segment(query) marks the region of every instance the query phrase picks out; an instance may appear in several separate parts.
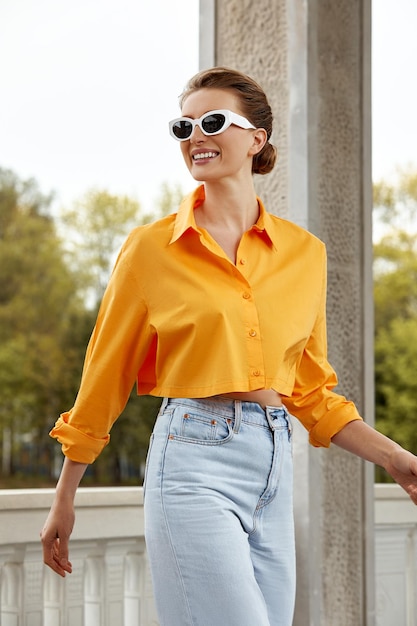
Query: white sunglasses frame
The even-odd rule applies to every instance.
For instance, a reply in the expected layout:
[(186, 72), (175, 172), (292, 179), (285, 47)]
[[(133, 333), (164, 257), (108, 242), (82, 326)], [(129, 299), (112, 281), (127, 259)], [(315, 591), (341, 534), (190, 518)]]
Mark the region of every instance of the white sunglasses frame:
[[(220, 109), (222, 110), (216, 110), (208, 111), (199, 118), (179, 117), (169, 122), (169, 130), (172, 137), (176, 140), (181, 142), (189, 140), (193, 132), (196, 125), (198, 125), (202, 133), (207, 136), (214, 136), (222, 133), (233, 124), (244, 129), (257, 129), (246, 118), (229, 110)], [(215, 114), (221, 114), (225, 117), (225, 121), (221, 129), (212, 133), (206, 132), (202, 127), (201, 122), (208, 116), (209, 116)], [(190, 122), (192, 126), (190, 135), (185, 138), (180, 138), (175, 135), (173, 129), (174, 125), (181, 121), (185, 121)]]

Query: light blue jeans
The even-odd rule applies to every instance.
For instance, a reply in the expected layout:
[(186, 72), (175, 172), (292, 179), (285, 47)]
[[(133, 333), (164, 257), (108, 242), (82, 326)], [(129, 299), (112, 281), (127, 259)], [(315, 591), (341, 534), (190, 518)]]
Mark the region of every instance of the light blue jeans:
[(151, 438), (145, 477), (145, 534), (160, 626), (292, 626), (295, 592), (295, 551), (294, 544), (291, 424), (287, 409), (269, 407), (264, 411), (259, 404), (218, 398), (214, 399), (164, 399)]

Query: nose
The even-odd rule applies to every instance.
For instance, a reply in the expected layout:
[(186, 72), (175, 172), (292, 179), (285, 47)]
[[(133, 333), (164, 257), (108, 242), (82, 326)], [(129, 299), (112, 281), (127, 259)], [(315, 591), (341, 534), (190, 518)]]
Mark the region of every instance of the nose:
[(196, 142), (196, 143), (200, 142), (204, 140), (206, 136), (204, 134), (201, 130), (199, 125), (197, 123), (194, 127), (190, 136), (190, 141)]

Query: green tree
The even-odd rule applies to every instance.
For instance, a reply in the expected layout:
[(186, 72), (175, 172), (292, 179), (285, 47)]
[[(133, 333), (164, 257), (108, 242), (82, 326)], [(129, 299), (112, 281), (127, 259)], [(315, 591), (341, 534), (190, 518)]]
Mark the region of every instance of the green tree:
[(374, 214), (376, 219), (386, 224), (395, 229), (407, 230), (408, 226), (415, 230), (415, 220), (417, 213), (417, 171), (411, 168), (398, 169), (394, 182), (383, 180), (375, 182), (373, 189), (373, 196)]
[(416, 427), (417, 405), (417, 317), (406, 319), (396, 318), (385, 328), (379, 330), (375, 347), (375, 360), (377, 419), (378, 428), (383, 432), (413, 452), (417, 454), (417, 432)]
[[(51, 197), (42, 195), (35, 180), (21, 181), (11, 170), (0, 170), (0, 450), (3, 475), (11, 475), (21, 468), (23, 453), (31, 458), (25, 460), (26, 467), (30, 463), (32, 475), (46, 469), (52, 479), (54, 462), (59, 458), (59, 447), (46, 436), (59, 414), (72, 406), (78, 389), (86, 346), (94, 323), (97, 307), (119, 248), (130, 229), (176, 209), (181, 193), (179, 189), (163, 186), (154, 215), (143, 215), (136, 201), (97, 190), (89, 192), (70, 211), (66, 211), (60, 224), (61, 239), (49, 210)], [(89, 479), (94, 483), (113, 483), (137, 480), (143, 473), (145, 457), (150, 433), (160, 402), (160, 398), (140, 397), (132, 390), (131, 398), (112, 435), (112, 441), (89, 471)]]
[(180, 186), (163, 183), (152, 213), (144, 213), (138, 201), (125, 195), (120, 196), (111, 194), (106, 189), (90, 189), (69, 209), (63, 209), (60, 216), (62, 233), (69, 263), (79, 278), (79, 290), (93, 308), (98, 305), (108, 281), (113, 266), (121, 246), (128, 234), (134, 227), (148, 223), (169, 214), (177, 208), (183, 196)]
[[(417, 173), (403, 170), (394, 184), (381, 181), (374, 186), (375, 213), (382, 226), (383, 235), (374, 247), (375, 351), (376, 426), (380, 430), (417, 454), (417, 432), (415, 426), (417, 415), (417, 226)], [(377, 471), (377, 480), (386, 480), (386, 475), (381, 471)]]
[(127, 196), (112, 195), (106, 190), (91, 189), (69, 209), (63, 210), (61, 215), (63, 235), (70, 264), (79, 277), (79, 290), (92, 308), (96, 307), (102, 296), (117, 254), (122, 243), (130, 230), (139, 223), (140, 204)]
[(53, 198), (52, 193), (48, 196), (41, 193), (35, 179), (21, 180), (12, 170), (0, 168), (0, 240), (4, 240), (6, 231), (14, 219), (17, 213), (24, 212), (29, 215), (48, 215), (51, 202)]
[[(75, 282), (63, 259), (61, 243), (56, 233), (54, 223), (48, 212), (50, 199), (41, 194), (35, 181), (20, 181), (17, 176), (8, 170), (0, 170), (0, 220), (1, 224), (0, 255), (0, 428), (2, 443), (2, 461), (3, 473), (14, 473), (19, 452), (28, 438), (36, 452), (33, 456), (35, 466), (43, 459), (39, 447), (45, 440), (44, 434), (54, 422), (63, 396), (68, 395), (74, 387), (74, 372), (68, 364), (77, 360), (74, 354), (77, 349), (67, 341), (74, 318), (83, 314), (81, 303), (75, 296)], [(44, 462), (50, 468), (49, 449), (46, 445)]]

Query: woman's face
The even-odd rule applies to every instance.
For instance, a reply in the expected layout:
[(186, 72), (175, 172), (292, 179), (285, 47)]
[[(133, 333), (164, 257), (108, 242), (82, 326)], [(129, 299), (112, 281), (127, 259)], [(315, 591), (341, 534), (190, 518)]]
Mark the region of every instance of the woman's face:
[[(260, 150), (259, 145), (258, 130), (244, 129), (232, 124), (222, 133), (216, 135), (208, 136), (203, 133), (198, 125), (195, 126), (189, 139), (180, 143), (184, 160), (192, 176), (199, 181), (214, 181), (229, 177), (251, 176), (252, 162), (253, 155)], [(239, 97), (230, 90), (210, 88), (203, 88), (190, 94), (183, 103), (182, 115), (194, 119), (199, 118), (207, 112), (220, 109), (228, 109), (235, 113), (245, 116), (240, 106)]]

